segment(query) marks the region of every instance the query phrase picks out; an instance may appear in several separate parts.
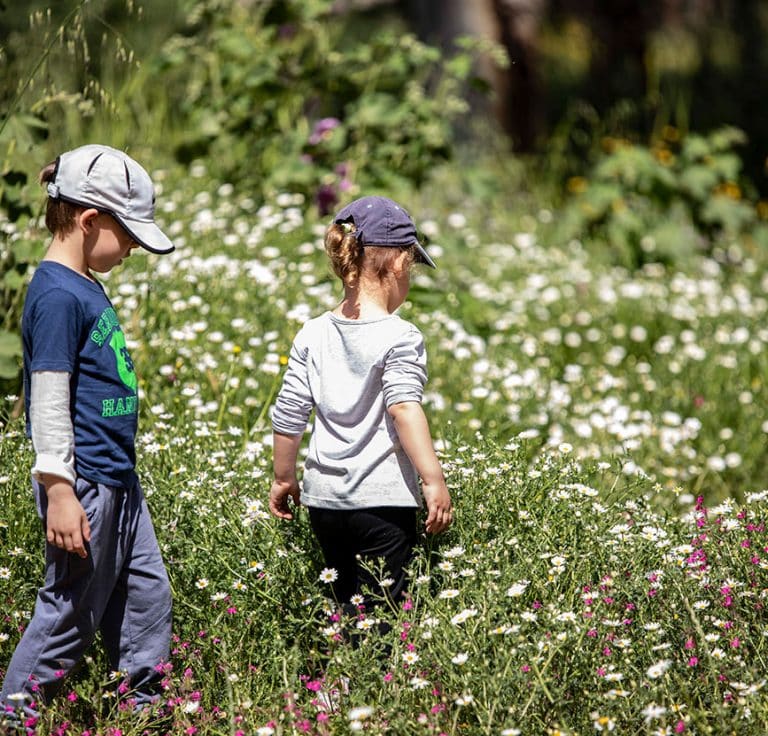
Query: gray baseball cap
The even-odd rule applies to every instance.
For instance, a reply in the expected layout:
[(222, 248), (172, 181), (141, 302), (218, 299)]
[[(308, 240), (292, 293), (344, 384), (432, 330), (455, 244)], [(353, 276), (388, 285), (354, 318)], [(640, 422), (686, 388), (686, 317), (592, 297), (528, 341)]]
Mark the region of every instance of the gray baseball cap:
[(85, 207), (92, 207), (113, 216), (137, 243), (151, 253), (164, 254), (174, 251), (174, 245), (154, 222), (155, 202), (154, 186), (147, 172), (134, 160), (123, 152), (105, 145), (89, 144), (64, 153), (58, 157), (53, 181), (48, 183), (47, 189), (49, 197), (61, 199)]
[(359, 244), (363, 246), (383, 246), (400, 247), (415, 246), (420, 261), (435, 269), (435, 264), (418, 240), (415, 224), (406, 210), (394, 201), (382, 196), (368, 196), (356, 200), (341, 209), (334, 219), (334, 224), (352, 223), (356, 226), (355, 235)]

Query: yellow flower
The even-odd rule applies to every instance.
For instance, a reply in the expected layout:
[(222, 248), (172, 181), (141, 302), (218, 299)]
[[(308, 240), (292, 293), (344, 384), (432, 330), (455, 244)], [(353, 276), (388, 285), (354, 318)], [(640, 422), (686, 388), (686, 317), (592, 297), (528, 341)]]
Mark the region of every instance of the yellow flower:
[(675, 158), (673, 154), (666, 148), (662, 147), (658, 147), (653, 149), (653, 154), (656, 159), (663, 165), (668, 166), (674, 162)]
[(722, 183), (716, 187), (714, 193), (734, 200), (738, 200), (741, 198), (742, 194), (740, 187), (734, 182), (728, 181)]
[(579, 194), (585, 192), (588, 186), (588, 182), (586, 178), (579, 176), (572, 176), (567, 181), (567, 190), (573, 194)]
[(661, 134), (664, 139), (671, 142), (677, 142), (680, 138), (680, 133), (678, 129), (673, 126), (669, 125), (665, 125), (662, 130)]

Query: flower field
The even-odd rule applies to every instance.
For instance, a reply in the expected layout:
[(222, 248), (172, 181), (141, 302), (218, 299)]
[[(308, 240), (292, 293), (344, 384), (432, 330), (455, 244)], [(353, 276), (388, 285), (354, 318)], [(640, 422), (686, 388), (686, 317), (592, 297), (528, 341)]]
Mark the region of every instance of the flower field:
[[(456, 506), (455, 525), (441, 537), (425, 539), (413, 564), (410, 597), (400, 610), (361, 611), (349, 621), (337, 615), (306, 514), (284, 524), (266, 513), (271, 468), (269, 416), (292, 337), (304, 320), (335, 304), (340, 292), (327, 267), (321, 241), (324, 225), (300, 195), (282, 194), (263, 206), (228, 184), (214, 184), (198, 163), (185, 172), (157, 172), (161, 220), (177, 244), (176, 253), (160, 258), (138, 253), (104, 280), (123, 324), (140, 381), (139, 468), (174, 591), (174, 650), (165, 670), (163, 703), (136, 717), (126, 702), (120, 673), (110, 673), (98, 645), (38, 724), (39, 734), (119, 736), (169, 732), (175, 735), (367, 734), (764, 734), (768, 729), (768, 575), (767, 352), (768, 277), (763, 256), (740, 245), (702, 257), (684, 271), (652, 263), (631, 274), (582, 241), (560, 239), (557, 211), (495, 212), (478, 217), (427, 199), (408, 204), (440, 268), (414, 273), (410, 299), (400, 313), (420, 326), (427, 342), (430, 377), (424, 402)], [(6, 665), (32, 608), (42, 572), (42, 535), (29, 488), (30, 448), (19, 419), (7, 423), (0, 438), (0, 670)], [(19, 240), (46, 240), (41, 232), (14, 233), (11, 223), (0, 223)], [(5, 398), (2, 413), (9, 416), (16, 397)], [(391, 623), (391, 633), (378, 634), (379, 619)]]

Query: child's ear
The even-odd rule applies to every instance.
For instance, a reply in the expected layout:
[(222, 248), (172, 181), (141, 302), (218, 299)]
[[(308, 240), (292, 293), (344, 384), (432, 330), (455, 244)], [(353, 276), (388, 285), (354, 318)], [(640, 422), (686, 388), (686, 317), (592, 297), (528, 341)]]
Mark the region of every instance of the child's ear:
[(410, 253), (407, 249), (403, 248), (399, 252), (395, 261), (395, 271), (399, 274), (408, 269), (410, 265), (412, 257)]
[(99, 211), (94, 208), (89, 208), (81, 211), (77, 217), (78, 224), (84, 233), (88, 233), (95, 225), (95, 218), (99, 216)]

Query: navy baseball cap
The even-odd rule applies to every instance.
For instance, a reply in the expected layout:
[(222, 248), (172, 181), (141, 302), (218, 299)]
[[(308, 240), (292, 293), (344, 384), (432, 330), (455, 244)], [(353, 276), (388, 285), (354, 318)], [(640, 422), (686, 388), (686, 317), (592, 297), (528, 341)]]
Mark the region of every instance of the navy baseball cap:
[(356, 200), (344, 207), (334, 218), (334, 224), (353, 223), (355, 226), (355, 235), (360, 246), (377, 246), (402, 247), (415, 246), (419, 261), (435, 269), (435, 264), (418, 240), (415, 224), (406, 210), (391, 199), (381, 196), (368, 196)]
[(154, 222), (155, 202), (154, 186), (147, 172), (134, 160), (123, 152), (105, 145), (88, 144), (64, 153), (57, 158), (53, 181), (48, 183), (47, 190), (49, 197), (64, 200), (87, 208), (92, 207), (113, 216), (137, 243), (151, 253), (164, 254), (174, 251), (174, 245)]

